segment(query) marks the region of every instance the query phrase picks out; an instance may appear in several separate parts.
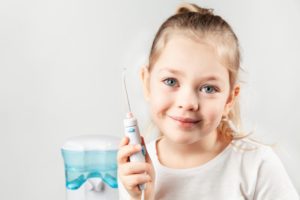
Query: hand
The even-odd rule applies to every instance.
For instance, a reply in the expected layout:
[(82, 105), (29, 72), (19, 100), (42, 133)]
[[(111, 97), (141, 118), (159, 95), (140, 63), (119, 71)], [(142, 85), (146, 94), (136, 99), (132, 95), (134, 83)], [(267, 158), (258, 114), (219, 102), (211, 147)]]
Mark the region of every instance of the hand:
[[(121, 142), (117, 157), (118, 165), (118, 175), (121, 181), (125, 188), (133, 199), (140, 199), (142, 192), (137, 185), (142, 184), (146, 184), (145, 194), (145, 199), (153, 199), (155, 174), (153, 166), (150, 158), (146, 150), (146, 162), (129, 162), (129, 157), (133, 154), (141, 151), (141, 145), (129, 145), (129, 137), (124, 137)], [(142, 143), (145, 149), (145, 146), (144, 140), (142, 136)]]

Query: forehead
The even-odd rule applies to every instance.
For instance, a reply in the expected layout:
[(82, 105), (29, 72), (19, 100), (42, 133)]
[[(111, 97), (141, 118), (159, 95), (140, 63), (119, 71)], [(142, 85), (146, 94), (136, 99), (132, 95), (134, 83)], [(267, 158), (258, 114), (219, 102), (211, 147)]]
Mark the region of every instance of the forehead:
[(196, 41), (184, 35), (177, 34), (170, 37), (169, 41), (167, 42), (165, 46), (153, 67), (153, 71), (160, 72), (171, 70), (181, 72), (185, 74), (190, 74), (194, 76), (216, 76), (227, 80), (228, 73), (228, 69), (224, 66), (221, 63), (215, 48), (204, 41), (206, 40), (200, 41), (201, 40)]

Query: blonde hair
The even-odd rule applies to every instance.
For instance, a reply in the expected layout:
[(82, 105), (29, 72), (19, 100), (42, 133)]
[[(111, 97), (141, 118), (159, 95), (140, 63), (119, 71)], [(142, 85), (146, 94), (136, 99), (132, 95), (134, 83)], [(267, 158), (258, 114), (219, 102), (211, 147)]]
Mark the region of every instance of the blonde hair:
[[(150, 52), (148, 69), (150, 73), (153, 66), (158, 59), (171, 36), (175, 34), (182, 34), (196, 41), (204, 41), (215, 48), (222, 64), (227, 67), (229, 73), (230, 89), (232, 90), (237, 81), (240, 68), (240, 54), (238, 38), (237, 38), (230, 25), (218, 15), (214, 15), (212, 9), (201, 8), (195, 4), (183, 3), (176, 8), (176, 13), (167, 19), (160, 27), (154, 38)], [(237, 127), (240, 127), (240, 111), (237, 98), (234, 106), (230, 111), (227, 117), (227, 119), (232, 121)], [(235, 136), (239, 137), (243, 134), (233, 134), (232, 128), (224, 121), (222, 121), (218, 127), (218, 131), (224, 136)]]

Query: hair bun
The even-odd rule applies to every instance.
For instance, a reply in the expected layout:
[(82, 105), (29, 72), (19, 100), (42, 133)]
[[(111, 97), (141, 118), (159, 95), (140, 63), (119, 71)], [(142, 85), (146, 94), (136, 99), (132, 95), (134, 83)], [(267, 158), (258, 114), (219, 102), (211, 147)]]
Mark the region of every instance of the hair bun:
[(202, 14), (213, 14), (213, 9), (210, 9), (202, 8), (194, 4), (190, 3), (183, 3), (179, 5), (176, 10), (176, 14), (181, 14), (190, 12), (194, 12)]

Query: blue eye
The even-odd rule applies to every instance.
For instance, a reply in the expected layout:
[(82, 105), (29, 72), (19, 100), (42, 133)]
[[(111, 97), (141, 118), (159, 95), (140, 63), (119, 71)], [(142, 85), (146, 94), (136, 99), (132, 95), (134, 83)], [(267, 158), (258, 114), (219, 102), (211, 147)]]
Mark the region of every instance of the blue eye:
[(217, 92), (217, 89), (213, 86), (207, 85), (205, 86), (200, 89), (201, 91), (209, 94), (213, 94), (213, 93)]
[(174, 87), (172, 86), (175, 86), (177, 84), (177, 80), (173, 78), (168, 78), (163, 81), (166, 85)]

